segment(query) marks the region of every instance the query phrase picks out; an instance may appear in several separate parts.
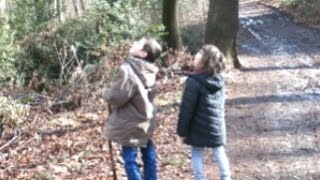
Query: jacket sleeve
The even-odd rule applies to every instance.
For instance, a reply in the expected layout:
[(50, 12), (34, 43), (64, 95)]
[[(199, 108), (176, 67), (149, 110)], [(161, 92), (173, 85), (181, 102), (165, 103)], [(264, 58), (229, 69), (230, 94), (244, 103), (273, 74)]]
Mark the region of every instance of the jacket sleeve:
[(194, 80), (195, 79), (189, 77), (187, 80), (185, 89), (183, 94), (182, 101), (180, 106), (180, 110), (177, 128), (177, 131), (178, 135), (182, 137), (186, 137), (188, 134), (189, 127), (193, 118), (196, 108), (199, 95), (200, 91), (200, 84)]
[(119, 107), (127, 103), (134, 94), (136, 90), (136, 85), (133, 81), (129, 74), (128, 65), (127, 67), (124, 63), (123, 65), (121, 65), (118, 72), (114, 78), (111, 83), (110, 88), (104, 88), (102, 91), (102, 97), (109, 103), (113, 106), (115, 107)]

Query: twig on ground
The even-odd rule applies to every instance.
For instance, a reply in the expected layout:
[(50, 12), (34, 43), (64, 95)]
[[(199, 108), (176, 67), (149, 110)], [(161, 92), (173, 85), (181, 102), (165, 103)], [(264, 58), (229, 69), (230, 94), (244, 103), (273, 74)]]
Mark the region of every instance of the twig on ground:
[(13, 138), (2, 146), (0, 148), (0, 152), (4, 149), (8, 147), (15, 142), (20, 138), (20, 133), (16, 133), (18, 134), (15, 134)]

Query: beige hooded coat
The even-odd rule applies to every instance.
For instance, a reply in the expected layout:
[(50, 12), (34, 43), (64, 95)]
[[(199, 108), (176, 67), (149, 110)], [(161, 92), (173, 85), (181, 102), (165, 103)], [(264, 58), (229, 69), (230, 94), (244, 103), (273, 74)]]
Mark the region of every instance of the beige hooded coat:
[(102, 92), (103, 97), (112, 107), (111, 113), (107, 120), (102, 133), (103, 136), (108, 139), (125, 146), (144, 147), (146, 146), (148, 139), (152, 138), (152, 135), (155, 128), (155, 108), (153, 104), (153, 98), (155, 94), (155, 88), (156, 74), (159, 70), (155, 65), (144, 60), (132, 57), (129, 57), (120, 67), (118, 72), (111, 83), (110, 88), (105, 88)]

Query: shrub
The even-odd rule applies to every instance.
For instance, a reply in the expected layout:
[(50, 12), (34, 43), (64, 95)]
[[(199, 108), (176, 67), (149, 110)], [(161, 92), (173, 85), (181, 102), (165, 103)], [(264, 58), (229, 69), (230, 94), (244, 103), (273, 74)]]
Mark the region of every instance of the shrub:
[[(145, 36), (161, 37), (163, 28), (149, 13), (156, 11), (159, 4), (157, 0), (119, 0), (115, 1), (95, 0), (92, 9), (83, 17), (76, 19), (68, 19), (65, 23), (61, 24), (56, 27), (49, 27), (49, 23), (52, 19), (52, 9), (46, 6), (49, 2), (42, 0), (37, 2), (36, 11), (27, 7), (32, 5), (25, 0), (20, 1), (14, 0), (9, 13), (11, 15), (9, 25), (17, 34), (13, 33), (13, 41), (16, 49), (12, 55), (12, 67), (16, 67), (17, 77), (18, 83), (22, 85), (28, 85), (34, 74), (43, 80), (55, 81), (59, 79), (66, 82), (71, 76), (76, 67), (80, 66), (83, 68), (88, 64), (98, 64), (101, 58), (108, 55), (106, 50), (100, 47), (108, 47), (118, 45), (124, 42)], [(7, 37), (5, 44), (9, 41)], [(25, 2), (26, 6), (21, 5)]]
[(127, 41), (127, 40), (131, 41), (135, 39), (139, 38), (143, 36), (161, 37), (164, 27), (160, 23), (160, 19), (154, 19), (150, 14), (155, 11), (161, 13), (158, 6), (159, 2), (156, 0), (119, 0), (115, 2), (111, 3), (107, 1), (103, 0), (95, 0), (94, 7), (92, 13), (98, 24), (100, 29), (100, 33), (104, 35), (105, 39), (104, 41), (110, 44), (117, 42)]
[(299, 0), (282, 0), (281, 3), (282, 6), (291, 7), (295, 7), (299, 4)]
[(0, 77), (0, 81), (2, 81), (2, 82), (9, 77), (11, 77), (15, 75), (15, 68), (13, 63), (14, 61), (14, 56), (17, 50), (17, 48), (14, 44), (13, 42), (15, 33), (10, 30), (10, 28), (5, 19), (0, 17), (0, 72), (1, 70)]
[(56, 31), (35, 33), (32, 33), (27, 36), (21, 44), (21, 50), (17, 57), (15, 65), (16, 63), (17, 70), (20, 72), (18, 78), (23, 85), (27, 85), (31, 79), (34, 71), (38, 71), (39, 77), (50, 80), (55, 80), (61, 78), (65, 80), (70, 77), (72, 70), (79, 65), (76, 60), (85, 62), (83, 65), (94, 62), (94, 57), (89, 55), (91, 50), (99, 48), (100, 40), (100, 35), (95, 33), (95, 29), (92, 21), (70, 19), (59, 27)]
[(6, 124), (12, 127), (17, 127), (23, 125), (25, 122), (29, 113), (29, 106), (24, 104), (22, 104), (17, 101), (12, 99), (13, 98), (2, 96), (0, 96), (0, 125)]
[(62, 43), (62, 39), (56, 39), (55, 34), (45, 33), (35, 34), (31, 34), (27, 36), (23, 42), (21, 42), (21, 51), (16, 55), (15, 65), (17, 69), (18, 73), (18, 78), (19, 84), (23, 85), (27, 85), (31, 79), (34, 71), (38, 72), (39, 77), (48, 78), (58, 78), (60, 69), (59, 64), (59, 51)]
[(296, 18), (300, 21), (302, 21), (313, 24), (320, 24), (320, 1), (318, 0), (282, 0), (281, 2), (281, 6), (286, 9), (293, 13)]

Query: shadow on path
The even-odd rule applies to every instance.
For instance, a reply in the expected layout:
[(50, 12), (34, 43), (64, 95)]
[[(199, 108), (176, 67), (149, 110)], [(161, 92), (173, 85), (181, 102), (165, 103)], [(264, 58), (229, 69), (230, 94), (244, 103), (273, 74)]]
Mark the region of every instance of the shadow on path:
[(254, 72), (269, 71), (286, 70), (290, 70), (307, 69), (320, 69), (320, 64), (315, 64), (317, 65), (309, 66), (305, 65), (297, 66), (280, 66), (276, 67), (278, 66), (262, 67), (257, 67), (245, 68), (241, 69), (242, 71), (247, 72)]
[(226, 101), (226, 105), (244, 105), (257, 104), (275, 102), (282, 102), (280, 103), (289, 102), (301, 102), (306, 101), (315, 102), (319, 102), (320, 100), (320, 95), (315, 93), (306, 93), (302, 94), (298, 94), (282, 95), (274, 95), (262, 96), (246, 97), (242, 97), (231, 99), (227, 99)]

